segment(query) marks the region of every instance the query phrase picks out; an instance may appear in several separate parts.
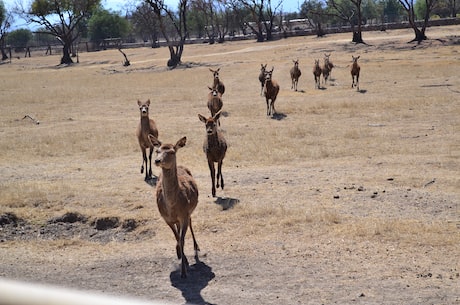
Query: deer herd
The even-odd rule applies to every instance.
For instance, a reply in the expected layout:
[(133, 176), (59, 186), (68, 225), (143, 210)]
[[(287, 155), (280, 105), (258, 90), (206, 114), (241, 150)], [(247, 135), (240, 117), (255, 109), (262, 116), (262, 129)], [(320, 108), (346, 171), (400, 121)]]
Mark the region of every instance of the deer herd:
[[(198, 203), (198, 188), (190, 170), (182, 165), (177, 165), (177, 151), (186, 145), (187, 137), (182, 137), (174, 144), (160, 143), (158, 130), (154, 120), (149, 117), (150, 100), (144, 102), (137, 100), (140, 112), (140, 120), (136, 133), (142, 154), (141, 174), (145, 172), (145, 181), (149, 182), (153, 179), (152, 170), (152, 156), (155, 149), (156, 155), (154, 163), (161, 171), (156, 182), (156, 199), (158, 208), (162, 217), (173, 232), (177, 243), (176, 248), (177, 257), (181, 260), (181, 277), (185, 278), (187, 274), (188, 261), (184, 252), (184, 242), (186, 233), (189, 227), (192, 235), (196, 260), (198, 256), (199, 249), (192, 227), (191, 215)], [(208, 87), (207, 106), (210, 112), (209, 118), (199, 113), (198, 118), (205, 126), (205, 134), (203, 144), (203, 151), (206, 156), (211, 176), (211, 195), (216, 198), (216, 188), (224, 189), (224, 179), (222, 173), (222, 167), (227, 149), (227, 143), (220, 125), (220, 118), (222, 114), (223, 102), (222, 97), (225, 92), (225, 86), (219, 76), (220, 68), (215, 70), (209, 69), (213, 76), (212, 85)], [(259, 79), (261, 87), (260, 95), (265, 97), (267, 109), (266, 116), (272, 116), (276, 115), (275, 104), (280, 88), (278, 82), (273, 79), (274, 66), (269, 71), (266, 64), (261, 64)], [(322, 67), (318, 58), (314, 60), (313, 72), (315, 83), (315, 88), (321, 89), (321, 75), (323, 75), (323, 84), (326, 84), (334, 66), (330, 59), (330, 54), (325, 54)], [(358, 63), (360, 56), (352, 57), (351, 71), (352, 81), (352, 88), (356, 87), (359, 92), (359, 79), (360, 67)], [(297, 91), (299, 79), (302, 74), (299, 65), (299, 60), (295, 59), (293, 67), (289, 70), (292, 82), (291, 89)], [(217, 174), (215, 166), (217, 162)]]

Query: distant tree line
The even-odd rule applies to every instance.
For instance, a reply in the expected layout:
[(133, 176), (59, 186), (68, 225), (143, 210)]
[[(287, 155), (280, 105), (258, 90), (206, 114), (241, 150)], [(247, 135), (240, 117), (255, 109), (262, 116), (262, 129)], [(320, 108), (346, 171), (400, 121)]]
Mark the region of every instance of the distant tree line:
[[(145, 0), (136, 5), (127, 0), (125, 13), (110, 11), (103, 8), (100, 0), (33, 0), (28, 7), (15, 6), (11, 12), (6, 9), (4, 3), (0, 0), (0, 48), (3, 60), (8, 56), (4, 53), (5, 45), (23, 47), (32, 44), (39, 39), (42, 44), (61, 44), (63, 49), (61, 63), (66, 64), (72, 63), (75, 56), (75, 45), (81, 41), (90, 41), (98, 44), (107, 39), (120, 38), (126, 41), (133, 41), (137, 38), (151, 42), (152, 46), (157, 48), (159, 40), (165, 41), (170, 51), (170, 59), (166, 65), (173, 67), (180, 63), (185, 40), (196, 37), (205, 38), (210, 43), (223, 43), (227, 37), (252, 34), (258, 42), (273, 40), (273, 33), (292, 30), (288, 26), (290, 20), (302, 20), (320, 36), (324, 35), (324, 28), (348, 26), (353, 32), (352, 42), (363, 43), (362, 25), (407, 21), (414, 30), (415, 40), (419, 42), (427, 39), (425, 32), (428, 20), (435, 18), (456, 17), (459, 4), (454, 0), (305, 0), (299, 6), (296, 12), (283, 12), (283, 0), (179, 0), (178, 7), (168, 7), (163, 0)], [(38, 29), (33, 32), (27, 29), (9, 30), (12, 20), (12, 13), (23, 18)]]

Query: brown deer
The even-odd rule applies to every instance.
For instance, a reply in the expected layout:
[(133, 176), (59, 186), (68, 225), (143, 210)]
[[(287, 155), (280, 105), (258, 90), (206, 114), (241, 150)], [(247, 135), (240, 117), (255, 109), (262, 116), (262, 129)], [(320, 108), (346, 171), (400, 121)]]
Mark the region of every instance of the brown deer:
[(278, 94), (280, 89), (279, 85), (276, 81), (272, 79), (272, 75), (274, 68), (273, 66), (270, 71), (266, 71), (265, 76), (265, 80), (264, 93), (266, 101), (267, 107), (267, 116), (275, 115), (276, 111), (274, 105)]
[[(225, 156), (227, 148), (227, 144), (222, 131), (218, 129), (217, 125), (221, 112), (221, 110), (212, 117), (207, 118), (200, 114), (198, 114), (199, 119), (205, 124), (206, 130), (206, 137), (203, 144), (203, 150), (206, 155), (210, 172), (212, 183), (212, 196), (215, 197), (216, 195), (216, 187), (219, 188), (219, 178), (221, 188), (224, 189), (224, 179), (222, 173), (222, 168), (223, 160)], [(213, 163), (217, 163), (217, 183), (216, 178), (215, 164)]]
[(329, 77), (333, 78), (332, 77), (332, 70), (334, 67), (334, 66), (331, 60), (330, 61), (330, 56), (331, 54), (324, 53), (324, 58), (325, 62), (327, 59), (327, 65), (329, 69)]
[(265, 77), (267, 64), (263, 65), (264, 64), (261, 64), (261, 68), (260, 70), (259, 77), (258, 77), (261, 84), (261, 88), (260, 95), (262, 96), (265, 83)]
[(189, 226), (192, 235), (196, 259), (198, 256), (199, 247), (196, 241), (192, 226), (191, 215), (198, 203), (198, 187), (190, 171), (185, 167), (176, 165), (176, 152), (186, 144), (186, 137), (181, 138), (176, 144), (161, 144), (155, 136), (149, 134), (149, 139), (153, 146), (159, 146), (155, 161), (155, 165), (160, 167), (161, 171), (156, 189), (156, 199), (159, 211), (161, 215), (173, 232), (176, 239), (176, 251), (178, 259), (181, 259), (181, 277), (185, 278), (187, 274), (188, 261), (184, 252), (184, 242), (187, 230)]
[(297, 59), (298, 60), (293, 60), (294, 64), (295, 65), (291, 68), (290, 73), (292, 83), (291, 86), (291, 90), (294, 89), (295, 89), (296, 92), (297, 90), (298, 81), (301, 75), (301, 72), (299, 68), (299, 60)]
[[(141, 149), (143, 157), (143, 162), (141, 168), (141, 175), (144, 171), (144, 163), (145, 165), (145, 182), (152, 178), (152, 166), (151, 161), (154, 147), (148, 137), (149, 133), (157, 138), (158, 138), (158, 130), (155, 123), (153, 119), (149, 118), (149, 113), (150, 99), (145, 102), (138, 100), (138, 104), (140, 112), (140, 122), (137, 128), (136, 134), (138, 139), (139, 145)], [(147, 160), (147, 149), (149, 149), (149, 156)]]
[(327, 57), (325, 57), (323, 66), (322, 71), (324, 82), (324, 84), (325, 86), (330, 75), (330, 71), (331, 73), (329, 62)]
[[(210, 109), (211, 116), (213, 116), (222, 109), (223, 105), (222, 96), (218, 91), (216, 88), (214, 88), (208, 87), (210, 91), (208, 94), (208, 100), (207, 104), (209, 111)], [(220, 121), (218, 121), (219, 126), (220, 125)]]
[(320, 86), (321, 80), (321, 78), (322, 70), (319, 64), (319, 60), (317, 59), (315, 59), (315, 64), (313, 68), (313, 73), (315, 81), (315, 88), (316, 88), (320, 89), (321, 85)]
[(224, 94), (225, 90), (225, 86), (221, 80), (220, 81), (219, 74), (220, 68), (216, 69), (218, 70), (209, 69), (213, 74), (213, 83), (212, 88), (216, 88), (218, 92), (222, 95)]
[[(359, 83), (360, 67), (358, 63), (358, 58), (359, 60), (360, 56), (354, 57), (352, 54), (352, 60), (353, 62), (351, 66), (352, 85), (351, 88), (355, 87), (356, 85), (357, 91), (359, 91)], [(355, 80), (356, 77), (356, 82)]]

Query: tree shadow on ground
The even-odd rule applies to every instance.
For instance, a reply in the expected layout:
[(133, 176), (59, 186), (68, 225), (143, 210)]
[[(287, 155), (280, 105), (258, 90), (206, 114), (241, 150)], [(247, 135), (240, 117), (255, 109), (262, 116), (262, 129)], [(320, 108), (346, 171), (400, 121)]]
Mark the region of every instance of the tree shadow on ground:
[(171, 272), (170, 277), (171, 282), (172, 286), (180, 290), (185, 300), (185, 304), (208, 305), (213, 305), (202, 298), (201, 292), (215, 276), (214, 272), (212, 272), (212, 268), (200, 261), (198, 257), (195, 257), (196, 263), (190, 266), (187, 274), (187, 278), (181, 278), (181, 272), (180, 267), (178, 270)]
[(218, 197), (215, 201), (215, 203), (221, 206), (223, 210), (227, 210), (233, 208), (238, 202), (239, 204), (239, 199), (234, 198), (222, 197)]

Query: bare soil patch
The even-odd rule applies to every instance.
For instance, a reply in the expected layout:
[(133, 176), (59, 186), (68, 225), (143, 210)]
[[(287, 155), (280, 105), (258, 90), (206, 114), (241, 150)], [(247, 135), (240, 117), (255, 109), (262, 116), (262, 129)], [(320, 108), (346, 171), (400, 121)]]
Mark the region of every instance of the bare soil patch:
[[(220, 44), (186, 46), (182, 67), (172, 70), (166, 69), (167, 49), (124, 49), (132, 65), (124, 67), (118, 50), (80, 54), (80, 63), (68, 67), (58, 66), (59, 56), (33, 56), (1, 65), (0, 160), (0, 277), (4, 278), (178, 304), (459, 304), (460, 208), (459, 178), (460, 166), (460, 75), (458, 71), (460, 48), (459, 26), (429, 28), (430, 41), (411, 45), (412, 30), (365, 33), (366, 45), (351, 44), (349, 34), (336, 34), (324, 38), (300, 37), (265, 43), (246, 41)], [(139, 118), (137, 100), (151, 99), (151, 115), (157, 123), (160, 141), (173, 142), (187, 135), (187, 146), (178, 153), (178, 162), (190, 168), (199, 185), (200, 199), (192, 218), (201, 253), (194, 261), (191, 237), (187, 234), (186, 253), (191, 263), (187, 279), (181, 279), (173, 235), (160, 216), (155, 203), (154, 183), (146, 184), (140, 170), (142, 160), (135, 133)], [(218, 68), (226, 88), (222, 126), (229, 145), (223, 169), (225, 188), (212, 197), (208, 166), (202, 148), (205, 131), (196, 114), (208, 115), (206, 97), (212, 78), (209, 68)], [(268, 118), (258, 79), (260, 63), (275, 67), (273, 77), (281, 85), (274, 117)], [(315, 90), (312, 69), (315, 58), (321, 58), (328, 52), (334, 65), (330, 82)], [(361, 55), (360, 91), (351, 88), (350, 55)], [(289, 73), (293, 59), (299, 59), (301, 72), (298, 92), (292, 91)], [(24, 118), (27, 114), (41, 123)]]

